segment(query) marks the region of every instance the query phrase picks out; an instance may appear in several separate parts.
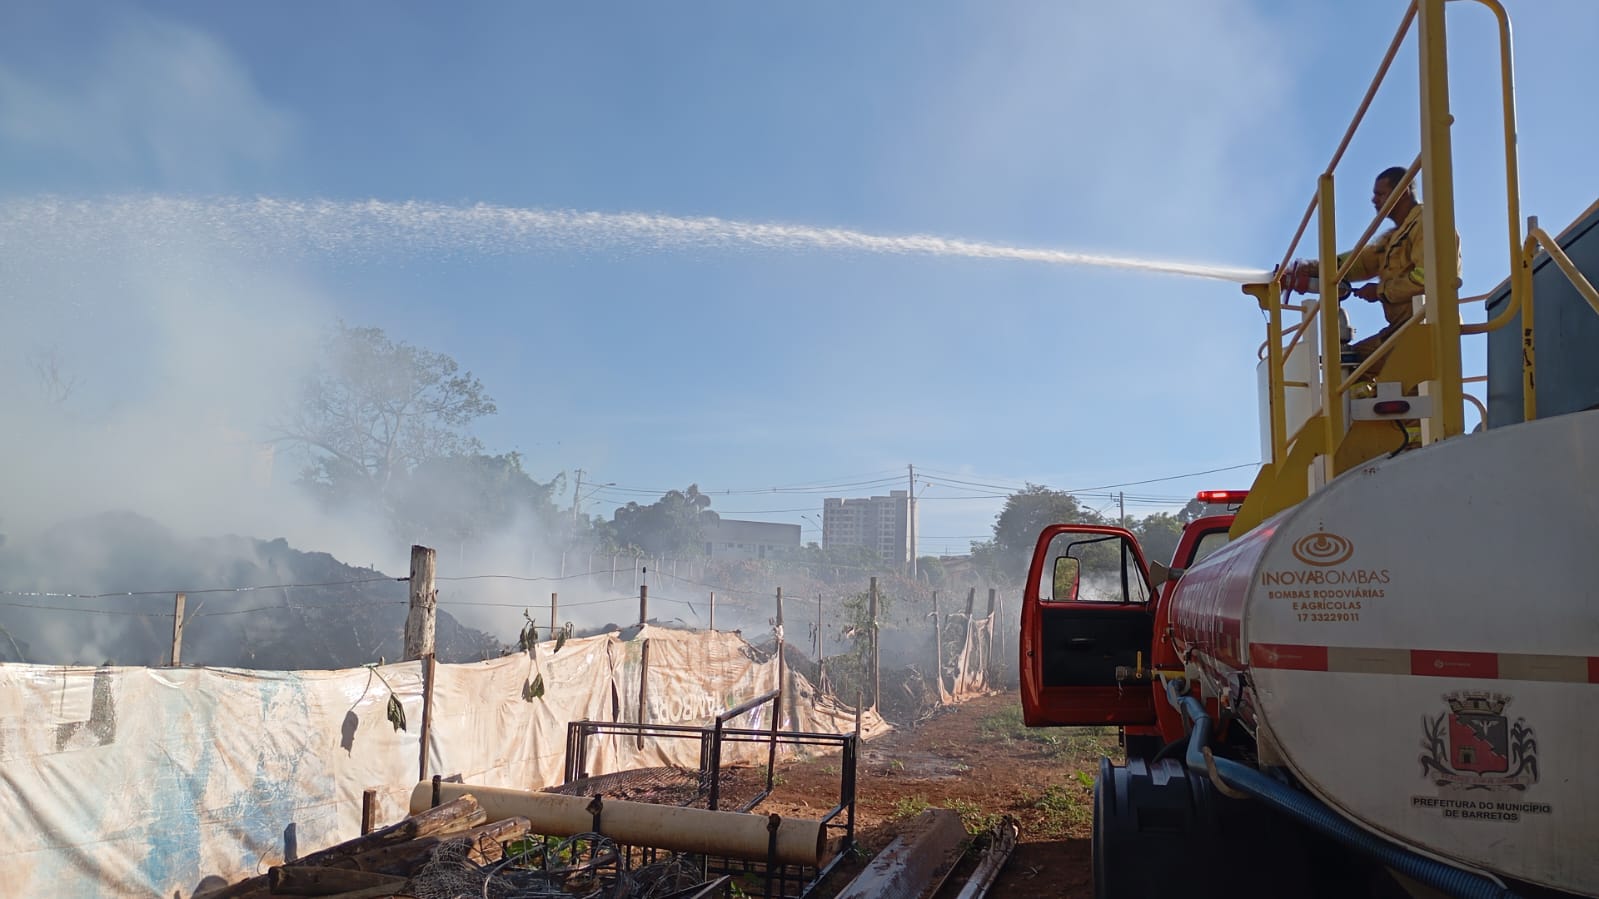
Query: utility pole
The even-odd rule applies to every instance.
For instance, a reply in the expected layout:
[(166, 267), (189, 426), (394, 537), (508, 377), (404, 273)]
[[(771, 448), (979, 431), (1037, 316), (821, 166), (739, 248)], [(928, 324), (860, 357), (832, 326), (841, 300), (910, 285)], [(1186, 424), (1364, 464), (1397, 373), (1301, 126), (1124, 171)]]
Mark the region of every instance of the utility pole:
[(1125, 507), (1125, 496), (1124, 492), (1118, 491), (1118, 499), (1120, 507), (1120, 526), (1124, 528), (1127, 526), (1127, 521)]
[(917, 576), (917, 550), (916, 527), (916, 496), (913, 464), (908, 464), (909, 479), (908, 506), (909, 568), (910, 577), (914, 580)]
[(580, 468), (575, 470), (575, 475), (572, 512), (572, 521), (575, 532), (579, 519), (580, 492), (584, 471)]

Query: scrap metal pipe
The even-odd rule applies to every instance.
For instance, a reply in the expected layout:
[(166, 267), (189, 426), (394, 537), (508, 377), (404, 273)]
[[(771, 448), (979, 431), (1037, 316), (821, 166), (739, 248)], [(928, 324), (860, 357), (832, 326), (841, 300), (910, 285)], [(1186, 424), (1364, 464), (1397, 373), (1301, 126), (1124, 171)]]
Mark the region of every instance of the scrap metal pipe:
[[(596, 830), (620, 843), (758, 861), (766, 861), (772, 840), (768, 816), (607, 799), (603, 800), (598, 829), (590, 808), (591, 798), (459, 783), (439, 783), (439, 802), (447, 802), (469, 793), (474, 796), (491, 821), (518, 816), (530, 819), (535, 834), (564, 837)], [(776, 858), (778, 862), (816, 867), (824, 860), (826, 830), (819, 820), (781, 819), (776, 834)], [(410, 800), (410, 813), (417, 814), (432, 806), (434, 783), (425, 780), (416, 786)]]
[(934, 808), (923, 812), (909, 823), (903, 832), (875, 857), (860, 874), (837, 894), (838, 899), (915, 899), (936, 894), (948, 874), (958, 862), (967, 844), (967, 834), (959, 814), (953, 810)]

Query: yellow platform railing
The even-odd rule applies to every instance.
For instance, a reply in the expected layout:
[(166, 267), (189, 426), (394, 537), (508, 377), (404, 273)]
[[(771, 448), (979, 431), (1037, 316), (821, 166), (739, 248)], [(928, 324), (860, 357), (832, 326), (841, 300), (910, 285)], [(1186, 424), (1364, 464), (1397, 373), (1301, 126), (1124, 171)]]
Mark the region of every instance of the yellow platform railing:
[[(1498, 0), (1475, 0), (1490, 10), (1497, 20), (1505, 169), (1510, 303), (1489, 321), (1462, 324), (1459, 305), (1483, 300), (1488, 295), (1460, 298), (1445, 20), (1445, 0), (1413, 0), (1324, 173), (1278, 267), (1286, 269), (1315, 217), (1318, 269), (1326, 296), (1286, 305), (1277, 282), (1244, 287), (1267, 314), (1267, 338), (1259, 351), (1268, 371), (1270, 461), (1256, 483), (1288, 484), (1245, 505), (1240, 523), (1245, 529), (1365, 459), (1338, 452), (1351, 426), (1345, 419), (1344, 397), (1385, 359), (1399, 353), (1410, 354), (1408, 370), (1424, 370), (1410, 387), (1431, 401), (1420, 405), (1423, 445), (1465, 433), (1465, 404), (1470, 402), (1485, 420), (1486, 409), (1463, 385), (1483, 380), (1462, 377), (1461, 336), (1484, 333), (1507, 325), (1518, 312), (1523, 315), (1525, 417), (1535, 417), (1530, 249), (1542, 245), (1569, 276), (1581, 277), (1552, 240), (1531, 222), (1524, 237), (1521, 224), (1511, 32), (1508, 15)], [(1396, 201), (1419, 174), (1422, 180), (1424, 268), (1428, 282), (1418, 309), (1346, 377), (1342, 366), (1336, 286), (1348, 273), (1357, 253), (1369, 244)], [(1339, 266), (1334, 202), (1335, 172), (1413, 25), (1416, 31), (1420, 81), (1420, 153)], [(1306, 349), (1319, 358), (1317, 406), (1294, 434), (1287, 433), (1287, 388), (1311, 385), (1300, 378), (1290, 382), (1284, 367), (1314, 323), (1321, 346)], [(1293, 473), (1279, 470), (1312, 425), (1319, 429), (1312, 442), (1317, 469), (1296, 486)], [(1301, 321), (1284, 330), (1283, 311), (1299, 311)], [(1588, 301), (1599, 311), (1599, 293), (1579, 285)], [(1425, 346), (1411, 332), (1425, 325)]]

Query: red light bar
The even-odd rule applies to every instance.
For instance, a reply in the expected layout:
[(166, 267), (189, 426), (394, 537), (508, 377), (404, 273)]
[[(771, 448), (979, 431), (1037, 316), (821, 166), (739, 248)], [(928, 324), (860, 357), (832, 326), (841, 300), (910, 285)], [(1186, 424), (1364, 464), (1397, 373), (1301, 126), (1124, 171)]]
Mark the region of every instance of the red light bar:
[(1249, 490), (1205, 490), (1197, 492), (1197, 500), (1203, 503), (1233, 505), (1243, 503), (1248, 495)]
[(1385, 415), (1393, 415), (1407, 413), (1410, 409), (1410, 405), (1408, 401), (1404, 400), (1386, 400), (1374, 403), (1373, 407), (1373, 411), (1378, 414)]

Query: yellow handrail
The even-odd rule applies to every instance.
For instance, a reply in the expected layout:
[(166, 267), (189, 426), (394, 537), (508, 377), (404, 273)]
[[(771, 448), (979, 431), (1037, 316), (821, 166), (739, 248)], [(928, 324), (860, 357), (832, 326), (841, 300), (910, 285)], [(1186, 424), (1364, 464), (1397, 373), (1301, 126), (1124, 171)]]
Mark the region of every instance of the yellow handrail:
[[(1532, 387), (1531, 258), (1535, 245), (1543, 245), (1598, 313), (1599, 291), (1585, 279), (1549, 236), (1532, 222), (1522, 231), (1510, 24), (1501, 0), (1477, 0), (1497, 17), (1505, 163), (1507, 232), (1510, 252), (1509, 304), (1485, 321), (1468, 325), (1460, 321), (1460, 304), (1484, 301), (1494, 294), (1459, 297), (1451, 128), (1444, 0), (1409, 0), (1395, 35), (1329, 162), (1279, 264), (1279, 272), (1295, 257), (1313, 217), (1319, 217), (1315, 258), (1323, 293), (1295, 304), (1285, 303), (1278, 283), (1246, 287), (1269, 315), (1267, 339), (1256, 351), (1267, 364), (1273, 468), (1285, 462), (1300, 436), (1315, 434), (1321, 476), (1334, 477), (1349, 428), (1345, 396), (1403, 343), (1408, 347), (1418, 339), (1417, 326), (1426, 324), (1428, 370), (1413, 369), (1423, 358), (1409, 359), (1399, 370), (1421, 395), (1433, 397), (1431, 411), (1423, 420), (1424, 444), (1465, 432), (1464, 407), (1470, 402), (1487, 422), (1485, 402), (1465, 391), (1465, 385), (1482, 382), (1484, 377), (1464, 378), (1460, 359), (1462, 336), (1502, 328), (1519, 314), (1523, 320), (1524, 398), (1529, 419), (1536, 409)], [(1416, 30), (1420, 81), (1421, 149), (1352, 247), (1338, 258), (1333, 177), (1412, 27)], [(1423, 245), (1429, 284), (1419, 307), (1344, 377), (1337, 289), (1412, 184), (1425, 188)], [(1289, 388), (1303, 389), (1317, 387), (1320, 409), (1290, 436), (1282, 419)], [(1313, 325), (1319, 330), (1320, 377), (1287, 379), (1286, 366)], [(1275, 471), (1278, 498), (1251, 509), (1251, 515), (1267, 514), (1304, 496), (1301, 472)], [(1302, 320), (1289, 326), (1281, 322), (1284, 309), (1299, 312)]]
[[(1319, 320), (1322, 344), (1320, 351), (1323, 364), (1321, 415), (1324, 423), (1323, 444), (1327, 451), (1322, 455), (1321, 483), (1330, 482), (1337, 474), (1334, 464), (1334, 450), (1342, 439), (1345, 429), (1344, 410), (1333, 380), (1341, 354), (1336, 304), (1324, 296), (1319, 304)], [(1319, 225), (1318, 232), (1319, 270), (1324, 274), (1337, 268), (1334, 178), (1331, 173), (1325, 173), (1318, 178)]]
[[(1397, 31), (1338, 147), (1335, 151), (1324, 172), (1329, 175), (1334, 172), (1370, 105), (1417, 13), (1416, 0), (1411, 0)], [(1291, 259), (1317, 207), (1319, 196), (1313, 195), (1302, 219), (1279, 265), (1279, 270), (1285, 268)]]
[(1514, 97), (1514, 72), (1512, 35), (1508, 14), (1499, 0), (1475, 0), (1491, 11), (1496, 18), (1500, 54), (1502, 123), (1506, 171), (1506, 198), (1507, 226), (1511, 269), (1509, 277), (1510, 301), (1500, 313), (1484, 323), (1461, 326), (1461, 334), (1486, 333), (1506, 325), (1524, 305), (1524, 298), (1531, 289), (1530, 255), (1526, 248), (1531, 240), (1522, 236), (1519, 188), (1519, 161), (1516, 137), (1516, 117)]
[(1464, 398), (1475, 406), (1479, 412), (1482, 427), (1487, 428), (1487, 410), (1485, 405), (1482, 401), (1472, 394), (1468, 393), (1463, 393)]
[[(1530, 301), (1531, 282), (1529, 278), (1523, 278), (1523, 289), (1517, 291), (1515, 282), (1516, 278), (1514, 270), (1510, 282), (1510, 298), (1505, 308), (1492, 318), (1481, 323), (1470, 324), (1464, 323), (1460, 326), (1462, 334), (1484, 334), (1505, 326), (1521, 310), (1522, 306)], [(1536, 248), (1535, 239), (1529, 234), (1525, 239), (1518, 257), (1513, 263), (1518, 270), (1526, 267)], [(1485, 299), (1494, 294), (1490, 293), (1469, 299), (1474, 302)]]
[(1335, 393), (1340, 394), (1344, 393), (1366, 373), (1375, 363), (1379, 361), (1389, 352), (1400, 336), (1419, 320), (1419, 316), (1413, 315), (1399, 325), (1395, 329), (1366, 359), (1362, 361), (1348, 377), (1342, 380)]
[(1529, 228), (1529, 236), (1539, 244), (1593, 309), (1599, 315), (1599, 292), (1576, 266), (1554, 238), (1536, 224), (1535, 217)]
[[(1351, 249), (1346, 255), (1346, 262), (1337, 269), (1335, 277), (1320, 279), (1322, 283), (1340, 284), (1352, 267), (1359, 252), (1365, 248), (1379, 226), (1389, 215), (1406, 188), (1411, 184), (1419, 169), (1421, 159), (1419, 155), (1393, 189), (1388, 198)], [(1301, 309), (1305, 317), (1301, 323), (1293, 328), (1293, 335), (1284, 355), (1291, 353), (1302, 334), (1312, 320), (1311, 315), (1319, 309), (1319, 299), (1296, 307), (1284, 305), (1280, 307)], [(1262, 358), (1270, 338), (1257, 349), (1257, 358)]]
[[(1310, 324), (1319, 310), (1319, 300), (1304, 304), (1305, 307), (1303, 311), (1304, 319), (1292, 329), (1293, 333), (1287, 346), (1284, 351), (1285, 357), (1293, 351), (1303, 333), (1308, 329)], [(1263, 350), (1267, 344), (1263, 343)]]

